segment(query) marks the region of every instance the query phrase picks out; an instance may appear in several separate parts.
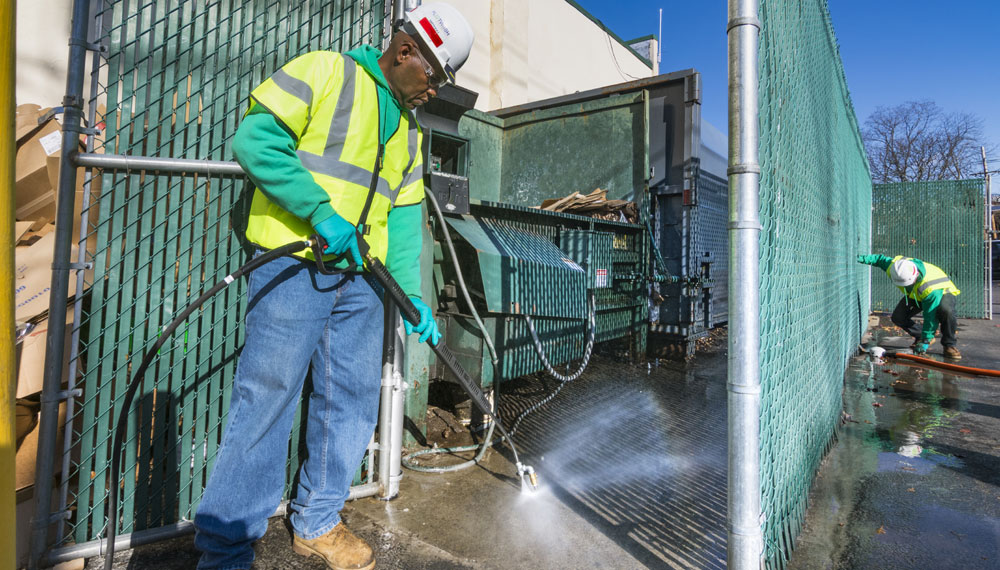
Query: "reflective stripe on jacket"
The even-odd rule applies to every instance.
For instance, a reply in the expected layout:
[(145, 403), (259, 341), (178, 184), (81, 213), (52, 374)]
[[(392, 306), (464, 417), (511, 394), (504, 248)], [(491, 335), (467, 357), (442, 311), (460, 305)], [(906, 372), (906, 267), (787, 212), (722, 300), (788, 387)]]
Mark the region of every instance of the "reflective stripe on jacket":
[[(924, 266), (925, 271), (923, 276), (909, 288), (903, 287), (899, 287), (905, 296), (913, 299), (919, 302), (928, 297), (933, 291), (942, 290), (946, 294), (960, 295), (960, 292), (944, 271), (932, 264), (925, 261), (920, 261)], [(913, 261), (913, 258), (908, 258), (900, 255), (896, 255), (885, 272), (892, 278), (891, 270), (896, 261), (906, 259)]]
[[(337, 214), (357, 226), (368, 195), (379, 146), (379, 107), (375, 80), (351, 58), (330, 51), (315, 51), (295, 58), (273, 74), (251, 93), (252, 102), (262, 106), (281, 121), (296, 138), (296, 153), (317, 184), (326, 191)], [(403, 113), (399, 126), (386, 143), (377, 185), (365, 223), (365, 238), (374, 256), (384, 261), (388, 245), (387, 216), (391, 207), (418, 204), (424, 199), (421, 150), (422, 133), (412, 113)], [(270, 200), (259, 188), (255, 190), (247, 224), (247, 239), (267, 249), (306, 238), (315, 232), (309, 222), (288, 212)], [(312, 252), (304, 252), (303, 256), (312, 259)]]

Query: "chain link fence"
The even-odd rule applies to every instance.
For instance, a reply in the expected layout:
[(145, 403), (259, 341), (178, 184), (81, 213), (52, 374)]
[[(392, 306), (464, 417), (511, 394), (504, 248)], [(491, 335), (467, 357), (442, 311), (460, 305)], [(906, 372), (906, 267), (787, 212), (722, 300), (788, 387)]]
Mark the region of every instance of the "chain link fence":
[(841, 392), (847, 359), (855, 352), (869, 313), (868, 270), (855, 261), (856, 254), (869, 248), (872, 187), (870, 174), (826, 2), (822, 0), (762, 0), (759, 5), (762, 26), (759, 46), (760, 204), (762, 231), (760, 238), (761, 411), (760, 438), (763, 529), (767, 569), (784, 568), (804, 519), (809, 489), (819, 463), (834, 439), (842, 408)]
[[(900, 255), (917, 258), (936, 265), (946, 272), (961, 292), (956, 301), (957, 315), (964, 318), (989, 318), (990, 307), (988, 301), (990, 283), (987, 268), (988, 249), (985, 184), (983, 179), (876, 184), (873, 189), (872, 238), (872, 252), (891, 256)], [(872, 269), (872, 310), (891, 313), (902, 297), (900, 292), (882, 271)]]
[[(90, 209), (80, 244), (91, 267), (74, 330), (81, 342), (75, 362), (77, 397), (69, 402), (59, 509), (71, 513), (58, 527), (55, 543), (84, 542), (103, 537), (112, 432), (133, 367), (162, 329), (202, 292), (248, 259), (233, 231), (231, 213), (243, 193), (245, 178), (221, 174), (157, 174), (151, 171), (90, 171), (91, 183), (80, 199)], [(250, 91), (279, 67), (297, 55), (317, 49), (345, 51), (363, 44), (382, 45), (390, 4), (378, 1), (335, 1), (221, 0), (217, 1), (95, 0), (91, 6), (91, 60), (88, 126), (105, 128), (88, 146), (92, 152), (120, 155), (231, 161), (229, 143), (246, 108)], [(192, 519), (221, 439), (236, 361), (243, 339), (244, 287), (242, 283), (226, 289), (192, 317), (160, 351), (135, 402), (126, 443), (119, 529), (123, 534)], [(289, 446), (287, 495), (299, 463), (299, 409)], [(362, 465), (358, 474), (371, 478), (371, 470)]]

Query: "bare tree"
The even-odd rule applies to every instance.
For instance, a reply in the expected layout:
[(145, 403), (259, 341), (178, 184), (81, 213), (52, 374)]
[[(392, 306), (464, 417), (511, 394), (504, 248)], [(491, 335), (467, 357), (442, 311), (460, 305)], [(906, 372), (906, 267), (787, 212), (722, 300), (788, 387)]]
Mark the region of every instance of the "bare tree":
[(931, 101), (910, 102), (892, 107), (880, 106), (866, 119), (862, 134), (872, 171), (873, 181), (879, 183), (970, 178), (982, 173), (982, 166), (979, 149), (983, 144), (983, 119), (968, 113), (946, 113)]

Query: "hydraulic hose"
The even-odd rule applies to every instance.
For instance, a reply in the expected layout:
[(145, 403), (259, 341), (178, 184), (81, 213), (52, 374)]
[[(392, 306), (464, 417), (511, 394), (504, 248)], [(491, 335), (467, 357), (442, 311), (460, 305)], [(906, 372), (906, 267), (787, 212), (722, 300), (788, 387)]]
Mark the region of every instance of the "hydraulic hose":
[(900, 354), (887, 352), (886, 354), (895, 358), (902, 359), (946, 370), (974, 375), (993, 377), (1000, 377), (1000, 371), (996, 370), (970, 367), (947, 363), (928, 358), (907, 354)]
[(189, 316), (209, 299), (244, 275), (277, 258), (297, 252), (315, 245), (313, 239), (291, 243), (264, 253), (254, 258), (218, 282), (187, 307), (163, 330), (152, 347), (146, 351), (140, 364), (129, 383), (124, 397), (114, 433), (110, 470), (107, 515), (107, 545), (105, 559), (105, 570), (112, 570), (118, 519), (118, 497), (121, 473), (121, 455), (132, 402), (142, 382), (146, 371), (161, 348), (170, 338), (172, 334)]
[(589, 299), (589, 325), (588, 338), (582, 360), (578, 368), (574, 373), (567, 375), (559, 374), (551, 365), (544, 351), (543, 347), (529, 315), (523, 315), (533, 340), (535, 350), (549, 375), (561, 383), (547, 396), (520, 413), (512, 424), (510, 432), (513, 436), (523, 419), (555, 398), (566, 384), (575, 380), (583, 373), (588, 365), (596, 335), (596, 306), (595, 295), (591, 293)]
[[(147, 351), (128, 384), (114, 432), (110, 470), (107, 515), (107, 543), (105, 551), (105, 570), (112, 570), (118, 519), (118, 498), (121, 475), (121, 458), (131, 404), (141, 384), (145, 374), (159, 350), (170, 338), (172, 334), (193, 312), (223, 289), (245, 275), (273, 260), (312, 247), (318, 271), (328, 275), (341, 273), (345, 270), (329, 269), (322, 260), (323, 250), (326, 245), (322, 238), (314, 235), (310, 239), (290, 243), (257, 256), (217, 283), (187, 307), (162, 331), (154, 345)], [(442, 341), (429, 347), (452, 372), (478, 408), (493, 419), (493, 423), (507, 442), (513, 454), (519, 477), (525, 485), (529, 479), (531, 489), (537, 485), (533, 468), (521, 463), (512, 439), (497, 419), (481, 391), (458, 362), (455, 356)], [(398, 306), (402, 315), (412, 323), (420, 323), (420, 313), (381, 261), (370, 255), (368, 245), (359, 231), (357, 237), (359, 249), (370, 272), (381, 284)]]

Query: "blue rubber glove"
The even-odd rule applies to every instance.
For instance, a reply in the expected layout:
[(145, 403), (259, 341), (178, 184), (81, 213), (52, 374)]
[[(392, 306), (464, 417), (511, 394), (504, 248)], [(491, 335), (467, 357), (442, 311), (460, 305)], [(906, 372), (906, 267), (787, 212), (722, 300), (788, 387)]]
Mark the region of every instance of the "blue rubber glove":
[(441, 334), (435, 321), (432, 314), (431, 308), (424, 303), (420, 298), (414, 297), (410, 297), (410, 299), (420, 313), (420, 322), (415, 325), (411, 323), (404, 316), (403, 321), (406, 334), (420, 333), (419, 342), (426, 342), (429, 337), (431, 346), (436, 346), (440, 340)]
[(917, 354), (922, 354), (926, 353), (929, 347), (929, 343), (926, 341), (919, 341), (913, 345), (914, 353)]
[(857, 254), (857, 262), (859, 263), (871, 265), (877, 261), (878, 257), (876, 254), (865, 255), (863, 254)]
[(332, 216), (315, 225), (315, 231), (328, 243), (323, 252), (339, 256), (349, 251), (355, 262), (359, 271), (363, 263), (357, 241), (357, 232), (355, 226), (334, 212)]

